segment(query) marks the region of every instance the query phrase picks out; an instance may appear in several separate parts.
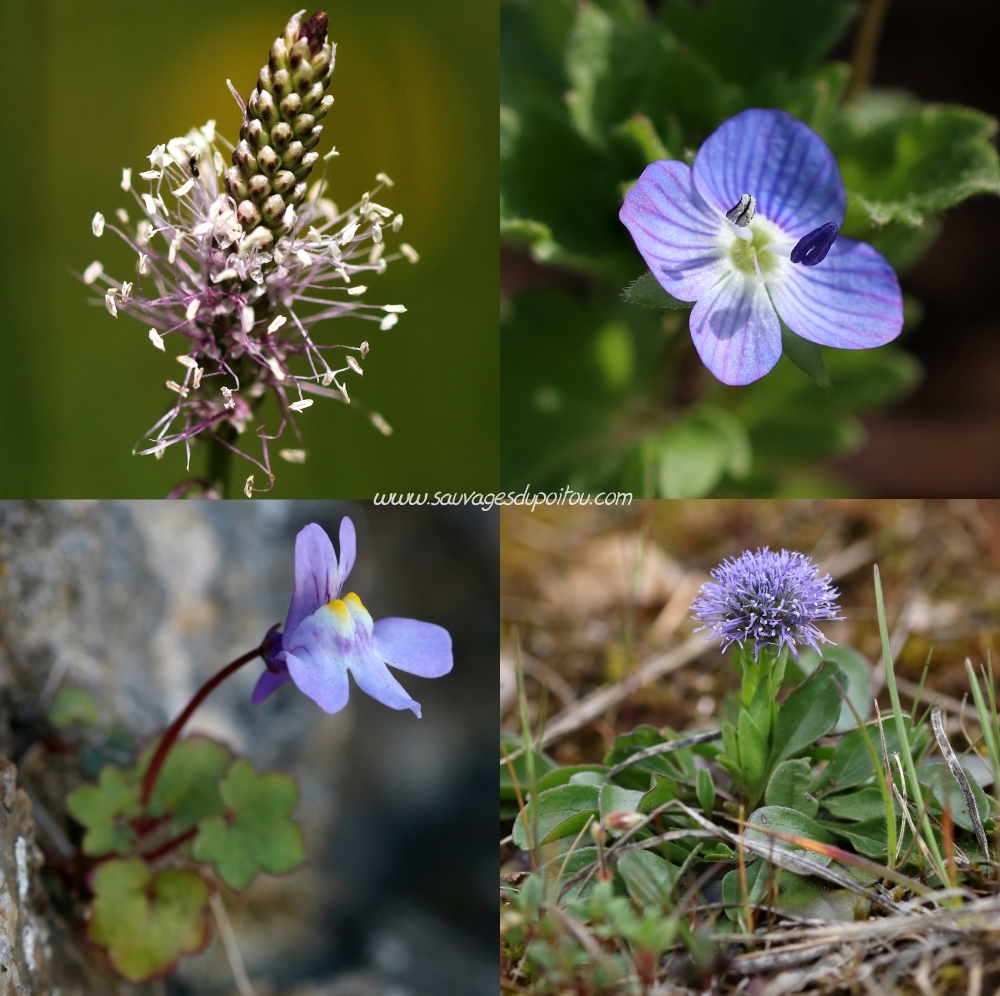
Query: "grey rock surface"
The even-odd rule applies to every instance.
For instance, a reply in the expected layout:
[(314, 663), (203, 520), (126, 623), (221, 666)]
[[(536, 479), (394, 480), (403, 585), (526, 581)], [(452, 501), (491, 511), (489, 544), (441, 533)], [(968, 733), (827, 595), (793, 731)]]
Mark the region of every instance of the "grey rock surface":
[[(250, 704), (250, 691), (263, 665), (255, 661), (212, 694), (188, 728), (214, 736), (245, 755), (259, 769), (282, 769), (297, 778), (302, 798), (296, 814), (305, 834), (308, 866), (286, 877), (261, 877), (243, 893), (223, 895), (249, 973), (260, 994), (328, 984), (358, 971), (408, 994), (478, 995), (495, 972), (489, 837), (495, 803), (493, 665), (498, 652), (498, 517), (475, 509), (383, 508), (366, 503), (282, 502), (0, 502), (0, 750), (23, 763), (25, 782), (36, 799), (41, 843), (54, 857), (72, 843), (74, 831), (57, 800), (81, 776), (72, 758), (58, 757), (32, 733), (60, 687), (85, 687), (106, 716), (140, 740), (162, 728), (211, 674), (258, 643), (271, 624), (283, 621), (292, 585), (294, 535), (306, 522), (317, 521), (335, 537), (340, 517), (350, 513), (358, 532), (358, 561), (345, 590), (356, 590), (374, 618), (400, 614), (439, 623), (452, 631), (456, 667), (450, 676), (430, 682), (402, 674), (399, 678), (423, 707), (423, 719), (389, 710), (354, 689), (344, 711), (329, 717), (289, 684), (259, 708)], [(231, 993), (233, 976), (216, 939), (204, 953), (186, 961), (167, 983), (168, 993)], [(421, 957), (439, 946), (444, 975), (412, 973), (400, 982), (377, 956), (386, 936), (412, 937)]]

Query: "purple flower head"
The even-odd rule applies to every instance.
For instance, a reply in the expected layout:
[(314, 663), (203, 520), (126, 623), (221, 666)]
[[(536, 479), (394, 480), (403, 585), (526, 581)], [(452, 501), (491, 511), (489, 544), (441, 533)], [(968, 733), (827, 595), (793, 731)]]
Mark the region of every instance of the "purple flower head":
[(901, 290), (891, 265), (869, 245), (837, 234), (846, 212), (846, 195), (834, 157), (821, 138), (807, 126), (784, 111), (750, 109), (724, 122), (702, 145), (691, 168), (679, 161), (660, 161), (649, 165), (626, 197), (620, 215), (648, 266), (666, 291), (678, 299), (695, 303), (690, 316), (690, 332), (703, 363), (723, 383), (742, 386), (762, 377), (775, 366), (782, 352), (781, 321), (798, 335), (818, 344), (850, 350), (883, 345), (899, 335), (903, 322)]
[(826, 638), (814, 623), (819, 620), (838, 620), (836, 600), (839, 592), (831, 586), (829, 574), (820, 576), (817, 566), (803, 554), (786, 550), (774, 553), (766, 547), (755, 552), (746, 551), (740, 557), (727, 560), (710, 572), (715, 582), (706, 582), (691, 606), (695, 617), (705, 624), (699, 630), (710, 629), (712, 638), (721, 638), (723, 651), (734, 642), (742, 646), (752, 641), (755, 658), (763, 646), (787, 647), (794, 654), (798, 645), (806, 644), (816, 649)]
[(392, 709), (410, 709), (420, 718), (420, 706), (393, 677), (386, 665), (429, 679), (449, 673), (453, 664), (450, 634), (441, 626), (404, 618), (387, 618), (374, 622), (357, 595), (352, 592), (341, 598), (339, 593), (354, 564), (356, 547), (354, 524), (345, 516), (341, 523), (339, 560), (325, 531), (318, 524), (305, 525), (296, 538), (294, 588), (283, 631), (274, 635), (265, 657), (268, 669), (260, 676), (252, 695), (253, 704), (260, 704), (289, 679), (329, 714), (344, 708), (349, 696), (348, 671), (362, 690)]

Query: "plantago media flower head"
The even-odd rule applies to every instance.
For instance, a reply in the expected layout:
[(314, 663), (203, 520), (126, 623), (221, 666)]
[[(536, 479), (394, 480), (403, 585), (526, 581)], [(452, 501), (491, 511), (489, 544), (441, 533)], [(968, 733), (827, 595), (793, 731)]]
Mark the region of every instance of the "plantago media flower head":
[(346, 705), (349, 695), (348, 671), (362, 691), (393, 709), (411, 709), (419, 719), (420, 706), (393, 677), (386, 665), (430, 679), (449, 673), (453, 663), (451, 639), (448, 631), (438, 625), (405, 618), (387, 618), (374, 622), (358, 596), (352, 592), (341, 598), (339, 594), (355, 562), (356, 536), (352, 521), (346, 516), (341, 520), (339, 559), (326, 532), (317, 524), (307, 525), (297, 534), (295, 552), (295, 584), (283, 631), (272, 636), (264, 659), (268, 668), (259, 678), (251, 700), (257, 705), (290, 680), (326, 712), (335, 713)]
[(818, 650), (818, 643), (827, 640), (816, 625), (817, 621), (838, 619), (837, 590), (831, 586), (829, 574), (821, 576), (812, 560), (801, 553), (785, 550), (775, 553), (766, 547), (755, 552), (745, 551), (740, 557), (727, 560), (710, 572), (714, 581), (705, 583), (692, 605), (693, 615), (704, 624), (699, 630), (710, 630), (712, 637), (721, 639), (723, 651), (734, 642), (742, 646), (752, 642), (755, 658), (763, 646), (787, 647), (794, 654), (798, 645), (806, 644)]
[(689, 321), (691, 334), (702, 361), (719, 380), (730, 385), (745, 385), (762, 377), (777, 364), (782, 352), (781, 321), (799, 336), (821, 345), (853, 350), (878, 346), (898, 337), (903, 325), (902, 297), (896, 275), (886, 260), (869, 245), (837, 234), (846, 212), (846, 196), (835, 158), (818, 134), (784, 111), (751, 109), (726, 120), (702, 145), (691, 168), (679, 161), (659, 161), (648, 166), (626, 197), (619, 215), (648, 266), (665, 290), (679, 300), (694, 302)]
[[(107, 275), (97, 260), (84, 271), (83, 282), (104, 287), (104, 304), (113, 318), (122, 312), (140, 319), (155, 349), (173, 352), (182, 368), (164, 382), (175, 397), (139, 452), (160, 457), (171, 444), (184, 443), (190, 461), (190, 442), (205, 433), (258, 466), (273, 484), (268, 445), (290, 424), (298, 436), (297, 421), (313, 402), (305, 394), (334, 398), (352, 405), (345, 375), (359, 375), (370, 344), (326, 345), (313, 339), (312, 327), (327, 319), (353, 316), (387, 330), (395, 325), (405, 306), (367, 304), (365, 279), (384, 272), (388, 263), (401, 257), (416, 262), (416, 251), (404, 243), (397, 252), (386, 252), (385, 236), (399, 231), (403, 217), (374, 199), (393, 182), (381, 172), (373, 189), (345, 210), (328, 200), (325, 173), (309, 187), (307, 182), (320, 157), (315, 149), (334, 98), (327, 94), (336, 50), (327, 37), (327, 15), (321, 12), (304, 21), (300, 10), (277, 39), (246, 103), (229, 83), (243, 116), (235, 147), (215, 132), (215, 121), (156, 147), (149, 157), (150, 168), (139, 175), (148, 190), (135, 191), (131, 169), (123, 170), (121, 189), (132, 193), (141, 215), (133, 229), (124, 210), (118, 212), (121, 228), (96, 213), (91, 226), (97, 238), (110, 228), (130, 246), (136, 256), (135, 280), (120, 282)], [(259, 424), (259, 410), (268, 393), (276, 397), (281, 421), (273, 432)], [(251, 423), (258, 423), (260, 459), (237, 446), (237, 439)], [(379, 413), (366, 414), (383, 435), (392, 431)]]

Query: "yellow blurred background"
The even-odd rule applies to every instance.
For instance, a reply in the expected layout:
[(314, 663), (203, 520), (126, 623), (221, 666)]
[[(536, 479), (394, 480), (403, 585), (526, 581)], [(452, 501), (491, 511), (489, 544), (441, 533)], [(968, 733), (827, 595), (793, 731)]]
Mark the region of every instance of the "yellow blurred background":
[[(178, 374), (175, 362), (152, 348), (140, 323), (124, 315), (114, 321), (70, 271), (80, 272), (96, 257), (119, 279), (132, 271), (131, 253), (113, 235), (95, 240), (89, 227), (93, 213), (135, 208), (119, 186), (123, 166), (141, 172), (152, 147), (214, 117), (219, 132), (232, 141), (238, 137), (239, 116), (225, 79), (246, 96), (295, 5), (254, 2), (140, 4), (114, 0), (92, 2), (6, 0), (0, 7), (6, 83), (0, 258), (2, 368), (5, 374), (0, 400), (0, 497), (160, 497), (186, 475), (179, 446), (159, 461), (132, 456), (132, 448), (170, 403), (164, 381)], [(420, 252), (420, 264), (394, 263), (372, 286), (372, 300), (404, 304), (409, 311), (393, 330), (371, 334), (349, 318), (316, 327), (319, 341), (371, 342), (364, 379), (351, 381), (352, 398), (381, 413), (395, 430), (391, 438), (380, 435), (360, 412), (322, 399), (300, 419), (309, 458), (303, 467), (276, 461), (275, 497), (365, 497), (380, 491), (489, 488), (496, 480), (498, 441), (498, 238), (496, 229), (498, 57), (498, 12), (490, 0), (342, 0), (327, 9), (338, 54), (330, 90), (335, 99), (318, 152), (335, 145), (341, 155), (330, 163), (330, 196), (341, 205), (351, 204), (385, 171), (396, 183), (379, 198), (406, 217), (400, 236)], [(238, 485), (253, 468), (236, 460), (232, 478)], [(205, 453), (196, 451), (190, 473), (202, 472)], [(298, 446), (290, 433), (281, 445)]]

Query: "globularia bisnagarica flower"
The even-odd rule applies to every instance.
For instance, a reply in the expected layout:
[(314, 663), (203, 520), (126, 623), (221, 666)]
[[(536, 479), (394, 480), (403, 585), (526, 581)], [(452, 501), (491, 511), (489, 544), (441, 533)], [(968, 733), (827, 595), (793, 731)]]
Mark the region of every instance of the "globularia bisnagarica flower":
[[(274, 482), (267, 444), (281, 437), (289, 423), (298, 437), (297, 416), (313, 404), (313, 396), (331, 397), (351, 404), (345, 374), (359, 375), (370, 345), (323, 344), (313, 340), (311, 329), (325, 319), (351, 316), (392, 328), (404, 306), (367, 304), (364, 279), (400, 257), (416, 263), (418, 254), (404, 242), (395, 253), (386, 252), (385, 231), (399, 232), (403, 217), (372, 199), (393, 182), (379, 173), (376, 186), (347, 209), (338, 208), (327, 196), (326, 166), (337, 150), (325, 154), (323, 175), (309, 186), (325, 117), (335, 99), (327, 94), (336, 48), (327, 38), (327, 15), (319, 12), (304, 22), (299, 11), (276, 40), (247, 102), (229, 85), (244, 115), (236, 147), (216, 133), (214, 120), (158, 147), (149, 155), (150, 169), (139, 174), (149, 184), (146, 193), (133, 190), (131, 169), (124, 169), (121, 188), (132, 193), (142, 216), (133, 228), (124, 208), (115, 213), (122, 227), (107, 223), (136, 253), (136, 276), (130, 281), (114, 281), (95, 260), (83, 273), (85, 283), (105, 286), (105, 304), (112, 317), (122, 311), (147, 323), (150, 342), (163, 352), (174, 346), (183, 372), (165, 381), (175, 400), (137, 452), (161, 457), (169, 445), (184, 443), (190, 465), (190, 444), (199, 435), (208, 434), (218, 446), (249, 459), (268, 476), (264, 491)], [(258, 412), (270, 392), (277, 400), (281, 423), (267, 432)], [(258, 459), (238, 444), (238, 437), (253, 423), (262, 448)], [(291, 462), (303, 462), (304, 449), (281, 450), (280, 455)], [(392, 430), (377, 412), (367, 415), (384, 435)], [(99, 212), (92, 223), (95, 236), (102, 236), (106, 221)], [(251, 475), (245, 493), (255, 490)]]
[(779, 650), (785, 645), (794, 654), (798, 645), (808, 645), (818, 650), (818, 643), (827, 639), (815, 624), (818, 620), (838, 620), (836, 600), (839, 592), (832, 586), (830, 574), (822, 575), (814, 562), (802, 553), (785, 550), (773, 552), (766, 547), (755, 552), (746, 551), (740, 557), (727, 560), (711, 571), (713, 582), (706, 582), (692, 605), (693, 614), (714, 637), (721, 639), (723, 651), (732, 643), (752, 645), (755, 658), (763, 647), (771, 646)]

